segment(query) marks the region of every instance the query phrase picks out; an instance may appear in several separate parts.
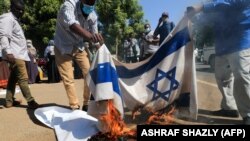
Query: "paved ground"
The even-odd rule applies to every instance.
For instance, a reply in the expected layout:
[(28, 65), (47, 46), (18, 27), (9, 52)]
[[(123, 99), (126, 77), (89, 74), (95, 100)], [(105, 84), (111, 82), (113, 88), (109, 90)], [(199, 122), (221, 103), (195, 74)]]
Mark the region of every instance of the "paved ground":
[[(27, 110), (27, 104), (20, 93), (16, 95), (16, 97), (23, 100), (23, 104), (19, 107), (10, 108), (6, 108), (2, 107), (4, 103), (4, 96), (0, 96), (0, 137), (0, 141), (56, 141), (56, 137), (53, 129), (51, 129), (43, 125), (36, 119), (32, 110)], [(219, 109), (219, 104), (221, 97), (217, 89), (214, 85), (209, 83), (205, 83), (202, 81), (198, 81), (198, 89), (199, 109), (199, 113), (198, 120), (190, 122), (186, 121), (181, 122), (190, 124), (194, 123), (211, 124), (240, 124), (240, 118), (232, 118), (214, 117), (209, 114), (209, 111)], [(68, 102), (64, 88), (62, 83), (49, 84), (45, 83), (38, 84), (32, 84), (30, 87), (34, 97), (36, 98), (37, 102), (45, 106), (54, 105), (67, 106)], [(78, 92), (78, 95), (81, 101), (82, 95), (82, 80), (76, 80), (76, 84)], [(128, 112), (126, 117), (130, 120), (126, 120), (130, 125), (135, 123), (139, 121), (130, 121), (131, 116)]]

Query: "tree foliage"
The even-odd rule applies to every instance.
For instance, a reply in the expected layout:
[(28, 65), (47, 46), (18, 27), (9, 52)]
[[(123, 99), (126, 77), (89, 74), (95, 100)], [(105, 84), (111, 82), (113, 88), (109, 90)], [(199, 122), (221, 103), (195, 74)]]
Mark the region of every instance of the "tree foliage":
[(142, 7), (138, 5), (138, 0), (99, 0), (96, 6), (96, 10), (99, 16), (99, 20), (103, 25), (103, 34), (105, 37), (105, 43), (108, 44), (109, 49), (113, 52), (118, 51), (115, 53), (121, 53), (122, 51), (122, 46), (123, 40), (129, 36), (129, 34), (133, 33), (134, 35), (138, 37), (143, 30), (144, 21), (143, 20), (143, 14)]
[[(98, 0), (96, 4), (96, 9), (99, 19), (99, 29), (102, 33), (105, 39), (105, 42), (113, 54), (116, 51), (122, 51), (122, 41), (126, 38), (132, 33), (137, 37), (139, 37), (143, 30), (143, 26), (144, 24), (142, 7), (138, 5), (138, 0)], [(26, 38), (32, 40), (35, 47), (42, 53), (49, 40), (53, 38), (55, 31), (57, 13), (60, 7), (64, 0), (25, 0), (26, 7), (25, 8), (25, 13), (22, 20), (22, 26), (25, 32)], [(10, 0), (0, 0), (0, 12), (2, 13), (8, 11), (9, 7)]]
[[(195, 46), (198, 48), (202, 48), (205, 46), (203, 45), (212, 46), (214, 43), (214, 38), (213, 25), (214, 23), (212, 22), (216, 15), (215, 13), (206, 13), (200, 12), (202, 13), (197, 14), (192, 20), (194, 24), (193, 25), (193, 30), (195, 41)], [(204, 0), (207, 2), (212, 2), (212, 0)]]
[(0, 15), (4, 13), (8, 12), (10, 4), (10, 1), (8, 0), (0, 0)]
[(55, 31), (56, 22), (57, 12), (62, 2), (62, 0), (26, 0), (26, 8), (22, 23), (24, 22), (23, 27), (25, 31), (26, 38), (32, 39), (34, 44), (38, 49), (38, 50), (43, 52), (44, 48), (47, 44), (49, 40), (53, 38)]
[(214, 44), (214, 39), (213, 24), (210, 19), (215, 15), (211, 14), (206, 14), (202, 13), (198, 15), (193, 19), (194, 24), (193, 28), (194, 30), (195, 44), (197, 48), (203, 48), (204, 45), (211, 46)]

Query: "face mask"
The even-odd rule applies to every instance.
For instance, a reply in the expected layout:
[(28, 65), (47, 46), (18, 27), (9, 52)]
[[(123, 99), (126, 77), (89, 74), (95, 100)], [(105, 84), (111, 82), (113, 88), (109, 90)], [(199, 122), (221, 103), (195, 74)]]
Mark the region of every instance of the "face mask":
[(151, 31), (151, 29), (150, 28), (146, 28), (145, 31), (147, 33)]
[(88, 15), (93, 11), (94, 11), (94, 6), (90, 6), (90, 5), (83, 4), (82, 11), (83, 12)]

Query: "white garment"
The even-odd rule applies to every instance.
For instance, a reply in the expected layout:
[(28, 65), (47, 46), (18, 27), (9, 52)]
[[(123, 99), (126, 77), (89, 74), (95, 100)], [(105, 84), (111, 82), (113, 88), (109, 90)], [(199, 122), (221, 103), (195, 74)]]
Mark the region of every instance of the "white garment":
[(62, 5), (60, 11), (58, 12), (57, 19), (56, 30), (54, 40), (56, 48), (63, 54), (71, 54), (74, 47), (84, 50), (84, 38), (76, 34), (70, 30), (70, 26), (74, 24), (78, 24), (79, 25), (88, 31), (92, 33), (98, 33), (97, 22), (97, 16), (95, 12), (96, 11), (91, 12), (86, 19), (83, 15), (80, 7), (81, 1), (77, 0), (66, 0)]
[(48, 45), (45, 50), (44, 55), (45, 59), (46, 58), (48, 57), (48, 53), (50, 53), (50, 55), (55, 55), (54, 48), (54, 46)]
[(236, 110), (238, 109), (240, 114), (243, 118), (246, 117), (250, 117), (250, 74), (249, 69), (250, 71), (250, 49), (246, 49), (244, 50), (228, 54), (221, 56), (216, 56), (215, 61), (215, 75), (216, 79), (219, 89), (221, 92), (223, 97), (222, 98), (221, 107), (222, 109), (231, 110)]
[(37, 54), (36, 48), (34, 47), (32, 43), (28, 43), (27, 41), (27, 46), (29, 54), (30, 53), (35, 57)]
[(26, 61), (30, 61), (30, 59), (28, 55), (28, 51), (26, 41), (26, 37), (25, 39), (24, 33), (22, 29), (15, 16), (10, 12), (8, 13), (2, 14), (0, 17), (0, 49), (3, 50), (3, 58), (5, 54), (13, 54), (13, 56), (17, 59), (23, 60)]
[[(159, 45), (156, 45), (150, 44), (146, 42), (144, 46), (144, 54), (152, 54), (156, 52), (159, 48)], [(146, 40), (151, 42), (152, 40), (153, 42), (154, 36), (154, 31), (150, 31), (145, 37)]]

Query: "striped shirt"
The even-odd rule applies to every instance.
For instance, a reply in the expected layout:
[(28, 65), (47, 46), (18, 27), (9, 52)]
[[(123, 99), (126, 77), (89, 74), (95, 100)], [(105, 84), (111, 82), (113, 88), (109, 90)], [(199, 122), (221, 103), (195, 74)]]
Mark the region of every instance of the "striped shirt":
[(84, 17), (81, 10), (80, 5), (81, 1), (77, 0), (66, 0), (62, 5), (58, 13), (57, 18), (56, 31), (54, 39), (55, 43), (55, 47), (63, 54), (71, 54), (74, 47), (79, 48), (84, 48), (84, 38), (76, 34), (70, 30), (70, 26), (74, 24), (78, 24), (82, 26), (85, 29), (92, 33), (98, 33), (97, 22), (97, 16), (95, 12), (91, 12), (87, 18)]
[(3, 58), (5, 53), (9, 54), (13, 54), (13, 56), (17, 59), (28, 61), (30, 61), (28, 54), (27, 44), (26, 43), (26, 39), (24, 35), (24, 33), (22, 29), (15, 16), (10, 12), (8, 13), (7, 13), (0, 15), (0, 49), (2, 50)]

